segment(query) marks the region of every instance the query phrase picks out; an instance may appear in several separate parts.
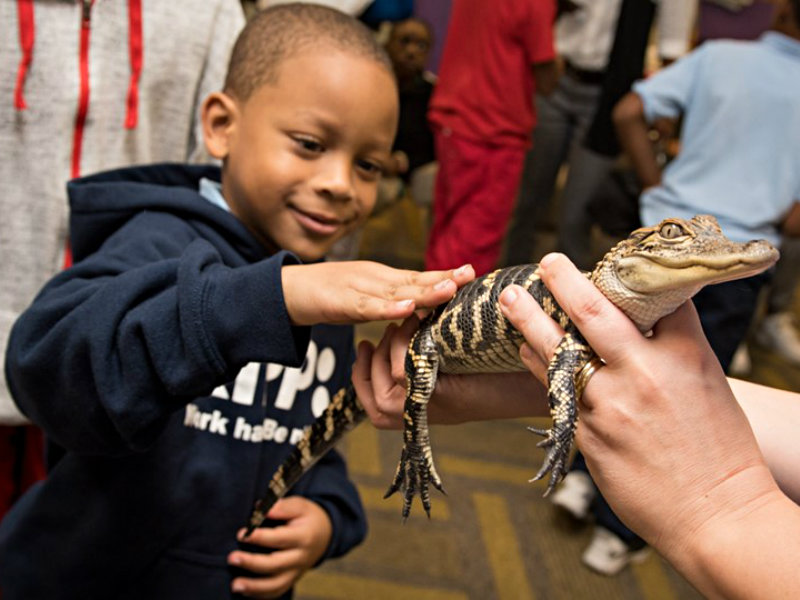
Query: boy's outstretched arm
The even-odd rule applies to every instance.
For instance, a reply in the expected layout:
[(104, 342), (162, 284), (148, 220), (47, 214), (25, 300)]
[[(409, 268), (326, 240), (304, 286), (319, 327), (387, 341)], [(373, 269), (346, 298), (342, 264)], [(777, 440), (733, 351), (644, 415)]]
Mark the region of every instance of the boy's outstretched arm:
[(417, 309), (434, 307), (452, 298), (458, 287), (473, 279), (476, 274), (469, 264), (453, 270), (421, 272), (397, 269), (379, 263), (367, 261), (353, 261), (284, 266), (282, 270), (282, 287), (287, 311), (294, 325), (312, 325), (318, 323), (352, 323), (379, 320), (390, 320), (408, 317)]

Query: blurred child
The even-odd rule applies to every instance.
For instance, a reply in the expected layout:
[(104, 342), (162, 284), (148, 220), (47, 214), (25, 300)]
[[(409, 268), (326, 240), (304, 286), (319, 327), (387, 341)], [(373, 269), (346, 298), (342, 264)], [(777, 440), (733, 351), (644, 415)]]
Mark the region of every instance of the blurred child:
[(320, 6), (294, 4), (263, 11), (246, 26), (233, 50), (224, 90), (207, 96), (201, 113), (207, 152), (222, 161), (222, 168), (164, 164), (108, 172), (70, 182), (71, 234), (75, 265), (50, 281), (12, 329), (6, 367), (10, 388), (21, 409), (64, 453), (47, 478), (22, 497), (0, 526), (0, 584), (4, 598), (224, 598), (240, 592), (250, 597), (284, 597), (304, 571), (357, 545), (366, 534), (363, 510), (340, 457), (331, 453), (268, 515), (278, 526), (258, 530), (245, 540), (241, 528), (276, 467), (335, 390), (347, 384), (353, 351), (351, 327), (317, 324), (400, 318), (448, 299), (472, 271), (416, 274), (371, 263), (300, 263), (320, 261), (333, 243), (363, 223), (372, 208), (380, 175), (389, 157), (397, 120), (397, 91), (389, 60), (366, 28), (342, 13)]
[(437, 160), (439, 164), (434, 191), (433, 220), (425, 257), (426, 268), (444, 268), (469, 262), (480, 275), (495, 268), (513, 206), (525, 155), (536, 118), (533, 99), (536, 92), (548, 95), (554, 88), (557, 76), (553, 38), (553, 26), (557, 9), (555, 0), (458, 0), (453, 3), (438, 80), (428, 115), (433, 127)]
[(424, 70), (433, 40), (432, 30), (426, 22), (416, 18), (410, 18), (393, 25), (386, 47), (397, 78), (400, 96), (400, 113), (397, 134), (393, 148), (393, 171), (407, 183), (412, 172), (419, 167), (435, 160), (433, 135), (427, 120), (428, 107), (434, 88), (434, 77)]

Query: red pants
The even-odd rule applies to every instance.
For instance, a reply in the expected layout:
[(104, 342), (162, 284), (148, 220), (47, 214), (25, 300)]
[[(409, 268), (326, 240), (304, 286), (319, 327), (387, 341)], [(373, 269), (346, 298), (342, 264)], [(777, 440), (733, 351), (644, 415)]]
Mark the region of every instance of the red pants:
[(41, 430), (33, 426), (0, 426), (0, 521), (4, 517), (13, 504), (29, 486), (45, 477), (44, 440)]
[(433, 207), (433, 222), (425, 258), (425, 268), (434, 270), (454, 268), (466, 263), (472, 264), (478, 276), (484, 274), (496, 267), (513, 208), (526, 150), (522, 147), (489, 146), (468, 140), (444, 129), (435, 133), (436, 150), (439, 167), (435, 185)]

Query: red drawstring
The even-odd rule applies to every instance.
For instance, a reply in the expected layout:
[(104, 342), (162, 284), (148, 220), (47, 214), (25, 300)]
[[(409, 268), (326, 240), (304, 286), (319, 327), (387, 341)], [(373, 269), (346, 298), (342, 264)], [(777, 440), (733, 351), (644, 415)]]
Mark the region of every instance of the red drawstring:
[(129, 0), (129, 46), (131, 75), (127, 99), (127, 108), (125, 124), (126, 129), (135, 129), (138, 119), (138, 85), (143, 63), (142, 28), (141, 0)]
[(17, 110), (23, 110), (27, 108), (23, 93), (24, 84), (28, 69), (32, 59), (34, 40), (34, 23), (33, 0), (17, 0), (20, 45), (22, 53), (22, 57), (19, 64), (15, 88), (14, 99), (14, 105)]

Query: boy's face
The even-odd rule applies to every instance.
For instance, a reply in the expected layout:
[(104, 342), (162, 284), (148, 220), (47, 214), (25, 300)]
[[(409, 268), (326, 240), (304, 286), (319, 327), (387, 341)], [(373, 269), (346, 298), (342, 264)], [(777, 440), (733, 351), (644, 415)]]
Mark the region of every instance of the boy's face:
[(327, 50), (308, 50), (284, 60), (280, 66), (277, 83), (261, 85), (243, 104), (224, 94), (213, 95), (206, 100), (203, 113), (207, 147), (213, 156), (224, 159), (222, 182), (223, 194), (233, 213), (269, 248), (290, 250), (306, 261), (315, 261), (323, 257), (335, 242), (361, 225), (374, 207), (380, 175), (389, 158), (398, 118), (397, 93), (392, 74), (373, 60), (344, 52)]
[(420, 73), (424, 70), (431, 44), (430, 33), (423, 23), (415, 20), (408, 20), (397, 23), (393, 28), (386, 49), (391, 59), (398, 77), (405, 78)]

